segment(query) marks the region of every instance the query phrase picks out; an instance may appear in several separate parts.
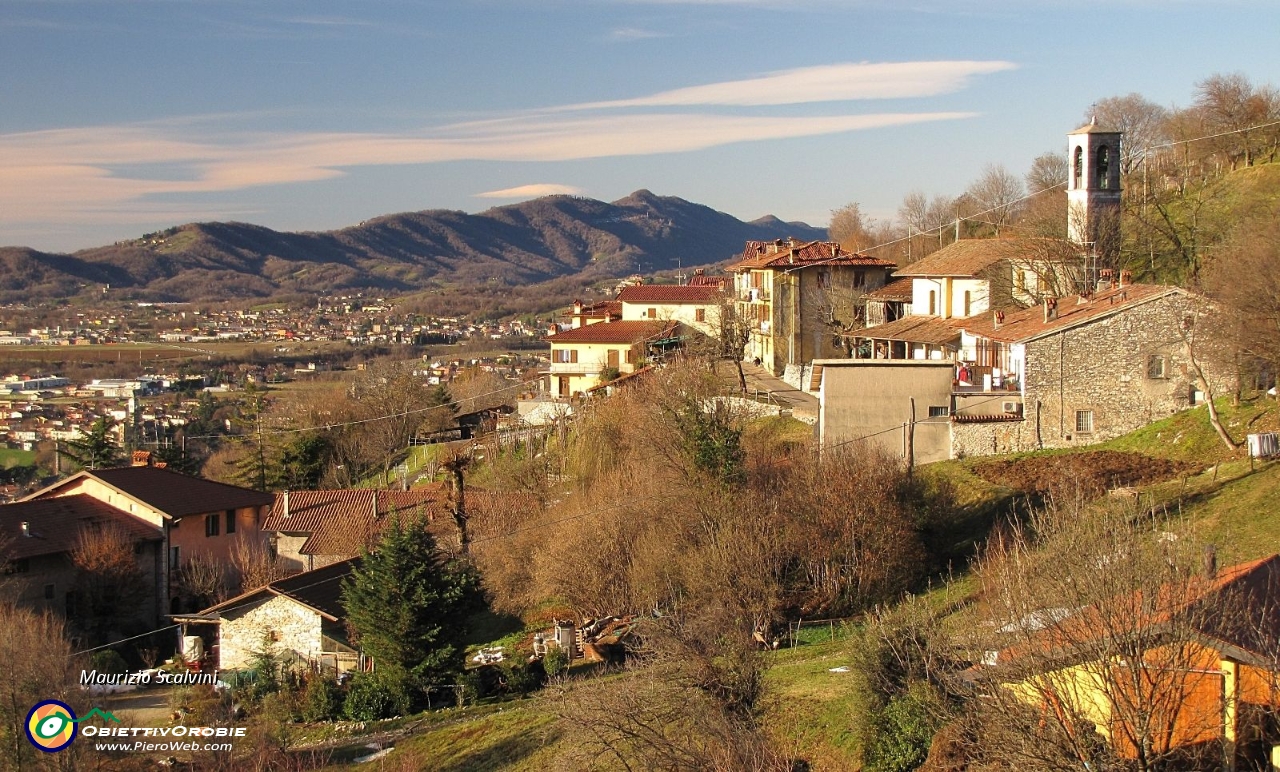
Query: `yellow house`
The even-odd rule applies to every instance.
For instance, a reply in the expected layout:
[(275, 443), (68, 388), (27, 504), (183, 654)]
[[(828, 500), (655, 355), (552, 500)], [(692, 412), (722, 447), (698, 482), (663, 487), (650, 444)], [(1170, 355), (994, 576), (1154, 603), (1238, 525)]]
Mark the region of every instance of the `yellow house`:
[(674, 338), (680, 327), (679, 322), (660, 320), (627, 320), (596, 323), (563, 331), (547, 338), (551, 345), (550, 392), (557, 397), (568, 398), (601, 384), (601, 376), (608, 370), (615, 370), (620, 374), (635, 372), (649, 356), (651, 347)]

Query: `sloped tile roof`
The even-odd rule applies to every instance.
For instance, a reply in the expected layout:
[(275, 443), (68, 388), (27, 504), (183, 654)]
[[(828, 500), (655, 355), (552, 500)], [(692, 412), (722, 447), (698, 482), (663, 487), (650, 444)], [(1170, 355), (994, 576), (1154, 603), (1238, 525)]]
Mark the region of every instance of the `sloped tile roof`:
[[(69, 496), (40, 499), (0, 505), (0, 543), (7, 539), (7, 552), (0, 550), (0, 563), (6, 557), (13, 560), (68, 552), (74, 549), (84, 529), (111, 525), (119, 527), (134, 541), (160, 541), (164, 537), (159, 529), (136, 517), (85, 494), (77, 494)], [(22, 536), (22, 522), (28, 522), (31, 536)]]
[(739, 262), (731, 266), (728, 270), (738, 272), (755, 269), (802, 267), (818, 265), (894, 268), (896, 264), (891, 261), (846, 251), (838, 243), (821, 241), (803, 242), (786, 241), (780, 242), (748, 241)]
[(618, 321), (593, 324), (574, 329), (566, 330), (545, 338), (553, 344), (562, 343), (635, 343), (647, 340), (668, 337), (679, 327), (677, 322), (658, 320), (642, 320), (640, 321)]
[(291, 491), (288, 495), (288, 515), (285, 514), (285, 494), (277, 494), (271, 511), (264, 523), (262, 530), (309, 535), (299, 551), (309, 555), (351, 555), (370, 543), (390, 520), (391, 516), (435, 518), (446, 505), (444, 486), (440, 482), (408, 491), (349, 489), (310, 491)]
[(913, 315), (884, 324), (866, 328), (856, 333), (860, 337), (884, 340), (893, 340), (940, 345), (954, 342), (960, 337), (960, 330), (957, 324), (960, 320), (952, 319), (943, 319), (931, 316)]
[(346, 614), (342, 604), (342, 582), (360, 565), (361, 559), (356, 557), (276, 581), (249, 591), (202, 611), (201, 615), (218, 615), (229, 617), (258, 601), (268, 599), (273, 596), (283, 596), (312, 609), (335, 621), (343, 618)]
[(1185, 294), (1185, 289), (1164, 285), (1131, 284), (1123, 287), (1115, 288), (1090, 296), (1070, 296), (1057, 299), (1057, 318), (1045, 321), (1043, 304), (1006, 313), (1003, 321), (996, 329), (993, 312), (960, 320), (963, 329), (973, 335), (1006, 342), (1023, 342), (1113, 315), (1150, 301), (1172, 294)]
[(1002, 260), (1027, 259), (1046, 254), (1057, 254), (1061, 244), (1050, 239), (1032, 238), (991, 238), (987, 239), (970, 239), (957, 241), (931, 254), (900, 269), (893, 274), (897, 277), (973, 277)]
[(166, 469), (146, 466), (94, 470), (83, 473), (101, 481), (129, 496), (171, 517), (177, 518), (191, 515), (244, 507), (268, 506), (274, 500), (271, 494), (190, 476)]
[(717, 302), (722, 294), (718, 287), (711, 285), (640, 285), (625, 287), (616, 298), (621, 303), (705, 304)]
[(911, 301), (913, 296), (913, 280), (909, 278), (900, 278), (889, 282), (882, 287), (867, 294), (866, 299), (871, 300), (894, 301)]

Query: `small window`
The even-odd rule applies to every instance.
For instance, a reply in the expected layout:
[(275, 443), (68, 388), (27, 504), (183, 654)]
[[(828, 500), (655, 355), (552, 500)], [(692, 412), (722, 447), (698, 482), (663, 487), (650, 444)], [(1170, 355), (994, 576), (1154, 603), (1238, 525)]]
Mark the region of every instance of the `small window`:
[(1083, 147), (1077, 146), (1075, 150), (1073, 162), (1073, 189), (1078, 189), (1082, 186), (1083, 172)]
[(54, 584), (45, 584), (44, 587), (44, 600), (53, 600), (56, 596)]
[(946, 417), (950, 415), (949, 407), (945, 406), (929, 406), (928, 411), (929, 418), (937, 418)]
[(1088, 434), (1093, 432), (1093, 428), (1094, 418), (1092, 410), (1077, 410), (1075, 414), (1076, 418), (1075, 425), (1075, 431), (1079, 434)]
[(706, 309), (699, 308), (695, 310), (695, 321), (700, 322), (706, 322)]
[(831, 290), (831, 271), (828, 269), (821, 269), (818, 274), (818, 285), (820, 289), (827, 290)]
[(1109, 188), (1110, 180), (1110, 161), (1111, 163), (1110, 148), (1104, 144), (1098, 150), (1096, 156), (1096, 174), (1097, 186), (1100, 190)]
[(206, 537), (211, 537), (218, 536), (220, 532), (220, 516), (215, 514), (205, 516)]
[(1166, 358), (1161, 355), (1152, 355), (1148, 357), (1147, 366), (1147, 377), (1150, 379), (1163, 379), (1167, 377)]
[(862, 270), (856, 270), (854, 273), (853, 286), (856, 288), (860, 288), (866, 286), (866, 272)]
[(963, 308), (965, 317), (969, 317), (971, 314), (971, 291), (965, 290), (963, 297)]
[(929, 290), (929, 306), (928, 315), (937, 315), (936, 290)]
[(657, 314), (656, 308), (651, 307), (647, 309), (646, 314), (647, 318), (652, 319), (656, 319), (656, 312)]
[(225, 513), (225, 533), (230, 534), (235, 533), (236, 529), (236, 511), (233, 509), (228, 509)]
[(626, 364), (634, 364), (636, 359), (636, 353), (634, 349), (626, 349), (624, 360)]

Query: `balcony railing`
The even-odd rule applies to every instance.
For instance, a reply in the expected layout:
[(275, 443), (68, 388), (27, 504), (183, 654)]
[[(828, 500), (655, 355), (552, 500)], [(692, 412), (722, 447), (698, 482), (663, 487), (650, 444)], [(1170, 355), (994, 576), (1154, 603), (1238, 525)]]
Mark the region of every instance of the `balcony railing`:
[(549, 373), (554, 374), (594, 375), (599, 373), (603, 370), (603, 366), (600, 362), (572, 363), (556, 363), (551, 363)]

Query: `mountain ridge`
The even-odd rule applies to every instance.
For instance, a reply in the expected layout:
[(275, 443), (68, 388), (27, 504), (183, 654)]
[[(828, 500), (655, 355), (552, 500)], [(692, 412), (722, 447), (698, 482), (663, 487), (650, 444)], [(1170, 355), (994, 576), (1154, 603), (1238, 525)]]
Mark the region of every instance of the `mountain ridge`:
[(698, 203), (641, 189), (613, 202), (566, 195), (548, 196), (475, 213), (443, 209), (381, 215), (337, 230), (284, 232), (245, 222), (205, 222), (179, 225), (129, 241), (59, 255), (22, 247), (0, 247), (0, 269), (6, 277), (0, 301), (55, 299), (93, 292), (109, 284), (114, 297), (155, 301), (227, 300), (324, 291), (372, 291), (400, 294), (479, 284), (519, 287), (569, 276), (590, 280), (717, 264), (740, 252), (745, 241), (794, 237), (804, 240), (825, 238), (826, 231), (803, 223), (787, 223), (769, 214), (748, 223)]

